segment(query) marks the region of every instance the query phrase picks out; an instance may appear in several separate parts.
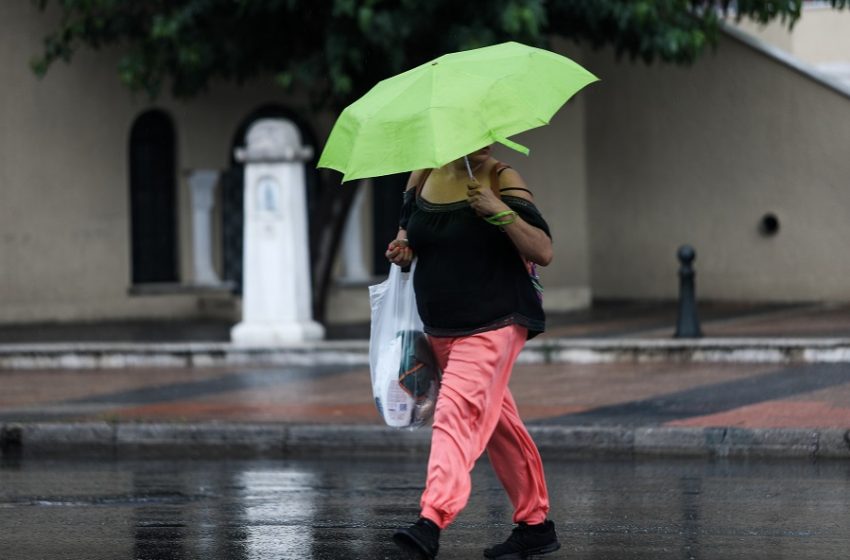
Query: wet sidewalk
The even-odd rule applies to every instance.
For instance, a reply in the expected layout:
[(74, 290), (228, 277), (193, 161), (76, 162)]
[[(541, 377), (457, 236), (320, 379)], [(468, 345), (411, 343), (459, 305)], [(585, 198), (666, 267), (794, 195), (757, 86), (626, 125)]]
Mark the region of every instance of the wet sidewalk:
[[(568, 344), (575, 336), (599, 343), (633, 343), (636, 352), (618, 360), (525, 360), (515, 367), (511, 387), (521, 412), (543, 446), (576, 450), (648, 451), (707, 454), (760, 450), (768, 454), (850, 456), (850, 361), (839, 361), (668, 359), (656, 354), (642, 354), (671, 336), (670, 315), (675, 319), (675, 307), (632, 305), (553, 318), (551, 330), (532, 345)], [(281, 451), (287, 446), (404, 447), (405, 438), (424, 443), (428, 429), (411, 432), (383, 428), (372, 399), (368, 367), (363, 360), (310, 362), (267, 365), (252, 363), (186, 367), (156, 365), (116, 367), (0, 369), (0, 448), (33, 442), (81, 442), (182, 444), (203, 441), (218, 442), (223, 447), (248, 438)], [(814, 345), (850, 335), (850, 307), (800, 306), (736, 306), (702, 310), (705, 340), (682, 344), (726, 344), (718, 341), (759, 340), (768, 345), (789, 337)], [(346, 343), (364, 353), (366, 340), (325, 342), (328, 355)], [(184, 341), (193, 339), (184, 329)], [(56, 426), (75, 427), (62, 432)]]

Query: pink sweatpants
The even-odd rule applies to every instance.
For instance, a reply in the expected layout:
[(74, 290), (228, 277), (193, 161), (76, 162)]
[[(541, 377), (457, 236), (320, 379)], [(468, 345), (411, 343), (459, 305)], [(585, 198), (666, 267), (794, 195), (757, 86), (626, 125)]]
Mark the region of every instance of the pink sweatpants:
[(486, 448), (491, 463), (514, 507), (513, 521), (537, 524), (545, 521), (549, 506), (548, 493), (539, 452), (520, 418), (508, 385), (514, 363), (526, 340), (527, 332), (524, 327), (513, 325), (475, 335), (455, 338), (434, 337), (430, 339), (443, 372), (442, 382), (435, 412), (426, 487), (421, 499), (421, 515), (443, 528), (449, 525), (466, 505), (471, 491), (471, 469)]

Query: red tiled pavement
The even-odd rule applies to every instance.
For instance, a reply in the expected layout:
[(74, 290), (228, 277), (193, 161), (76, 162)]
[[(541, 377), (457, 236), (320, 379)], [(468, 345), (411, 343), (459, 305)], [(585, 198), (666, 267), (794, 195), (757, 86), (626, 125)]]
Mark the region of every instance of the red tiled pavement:
[(146, 368), (125, 371), (118, 369), (9, 370), (0, 371), (0, 412), (12, 407), (48, 405), (53, 403), (113, 394), (119, 392), (184, 383), (206, 381), (229, 374), (231, 370), (223, 368), (189, 368), (183, 369), (161, 368)]
[[(0, 422), (26, 420), (198, 421), (381, 424), (372, 399), (368, 370), (362, 368), (313, 374), (305, 371), (292, 376), (284, 369), (238, 371), (231, 369), (152, 369), (138, 369), (16, 372), (0, 371), (0, 386), (7, 388), (0, 398)], [(518, 365), (510, 385), (524, 419), (538, 422), (601, 409), (650, 402), (650, 409), (671, 403), (675, 415), (677, 395), (687, 395), (687, 402), (700, 406), (699, 395), (717, 393), (717, 388), (763, 376), (767, 379), (790, 366), (771, 364), (646, 363)], [(736, 426), (752, 428), (791, 427), (850, 427), (850, 382), (844, 382), (839, 370), (838, 383), (771, 401), (748, 403), (741, 407), (717, 411), (709, 414), (694, 416), (685, 409), (680, 419), (666, 423), (672, 426)], [(800, 379), (815, 379), (817, 370), (800, 372)]]
[(665, 423), (666, 426), (685, 427), (730, 427), (753, 428), (838, 428), (845, 429), (850, 428), (850, 408), (837, 406), (827, 403), (814, 401), (771, 401), (742, 407), (725, 412)]
[(311, 423), (379, 424), (380, 422), (373, 404), (355, 403), (320, 404), (270, 403), (261, 404), (178, 401), (122, 408), (108, 414), (115, 420), (154, 421), (212, 421)]

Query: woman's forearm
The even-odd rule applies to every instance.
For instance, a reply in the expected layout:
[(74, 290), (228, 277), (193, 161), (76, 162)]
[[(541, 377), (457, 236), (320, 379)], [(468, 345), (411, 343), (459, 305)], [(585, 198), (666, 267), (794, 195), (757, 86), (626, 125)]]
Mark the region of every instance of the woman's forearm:
[(542, 230), (527, 223), (521, 217), (517, 216), (513, 223), (501, 226), (510, 238), (522, 256), (535, 263), (542, 266), (547, 266), (551, 261), (553, 257), (553, 249), (551, 240)]

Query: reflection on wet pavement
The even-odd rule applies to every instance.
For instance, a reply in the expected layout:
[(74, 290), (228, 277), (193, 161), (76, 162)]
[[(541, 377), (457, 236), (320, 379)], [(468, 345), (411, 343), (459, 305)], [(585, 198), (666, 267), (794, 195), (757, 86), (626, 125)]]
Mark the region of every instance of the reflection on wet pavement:
[[(415, 519), (426, 465), (422, 457), (408, 459), (251, 461), (205, 460), (183, 461), (148, 460), (88, 462), (4, 459), (0, 464), (0, 558), (7, 560), (107, 559), (174, 560), (193, 559), (399, 559), (389, 537), (393, 529)], [(752, 462), (551, 460), (546, 463), (552, 498), (552, 518), (556, 520), (564, 548), (547, 558), (594, 559), (636, 559), (841, 558), (850, 546), (850, 465), (843, 462)], [(511, 508), (485, 460), (476, 468), (470, 505), (442, 537), (440, 560), (480, 558), (482, 548), (505, 538), (511, 529)]]

